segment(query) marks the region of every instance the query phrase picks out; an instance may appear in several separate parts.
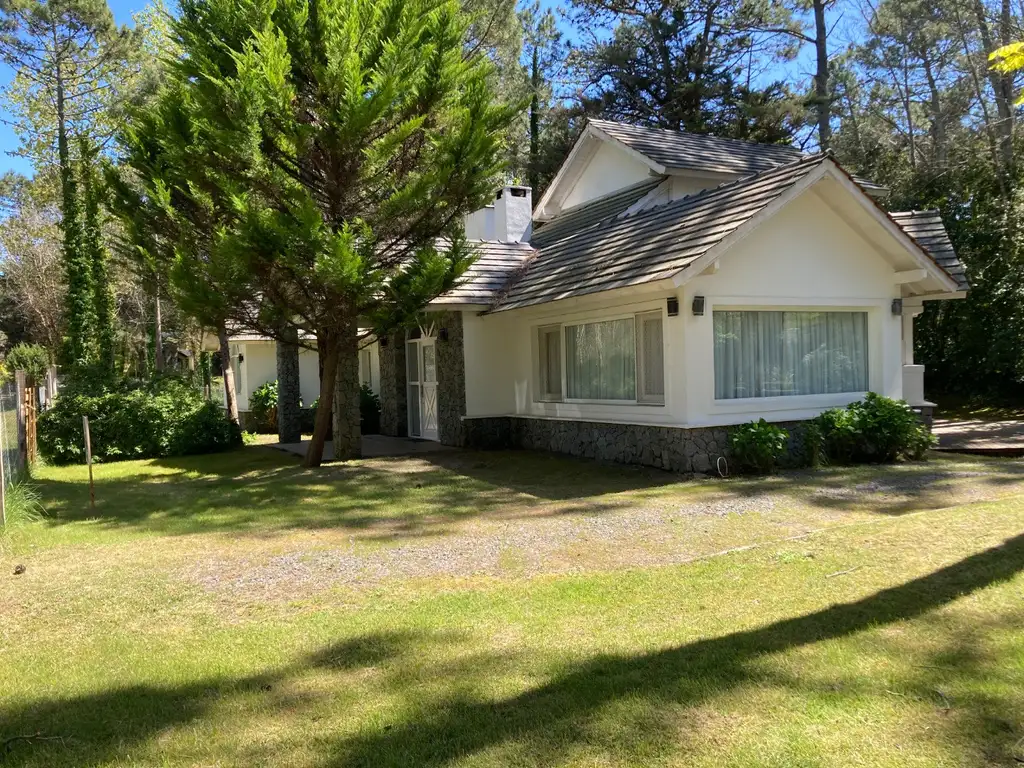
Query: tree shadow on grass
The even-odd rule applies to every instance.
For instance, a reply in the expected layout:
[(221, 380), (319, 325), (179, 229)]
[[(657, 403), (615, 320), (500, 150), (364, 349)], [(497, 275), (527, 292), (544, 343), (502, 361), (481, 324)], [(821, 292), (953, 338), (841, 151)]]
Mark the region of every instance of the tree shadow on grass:
[(781, 473), (773, 477), (691, 481), (664, 471), (526, 451), (479, 452), (459, 451), (331, 465), (314, 470), (303, 469), (296, 458), (264, 447), (222, 454), (153, 461), (154, 473), (133, 469), (136, 465), (102, 465), (96, 469), (96, 512), (90, 508), (86, 476), (80, 467), (66, 479), (52, 469), (37, 483), (54, 525), (95, 518), (100, 525), (176, 535), (209, 532), (261, 535), (293, 529), (337, 529), (378, 539), (443, 536), (460, 520), (479, 518), (507, 519), (570, 514), (600, 514), (658, 502), (734, 504), (739, 513), (749, 498), (768, 494), (836, 512), (859, 510), (892, 515), (961, 503), (1018, 486), (1024, 491), (1024, 462), (962, 459), (892, 467), (857, 467)]
[[(763, 676), (758, 663), (766, 656), (918, 617), (983, 588), (1009, 580), (1024, 570), (1024, 533), (929, 574), (850, 603), (841, 604), (758, 628), (639, 655), (607, 655), (572, 664), (550, 681), (515, 696), (487, 702), (461, 693), (421, 703), (417, 715), (404, 722), (382, 725), (334, 743), (323, 763), (340, 766), (442, 766), (493, 748), (512, 745), (532, 762), (546, 763), (565, 758), (570, 751), (609, 743), (602, 738), (601, 709), (620, 701), (641, 701), (656, 707), (695, 707), (722, 693)], [(49, 743), (19, 748), (9, 760), (25, 759), (20, 765), (86, 765), (123, 757), (168, 728), (197, 723), (222, 699), (271, 690), (279, 683), (310, 668), (347, 670), (362, 665), (380, 665), (400, 656), (422, 637), (397, 634), (376, 634), (344, 641), (282, 670), (235, 680), (218, 678), (178, 687), (138, 685), (85, 696), (44, 700), (0, 711), (1, 739), (9, 734), (41, 732), (68, 736), (65, 747)], [(638, 743), (663, 727), (655, 719), (636, 718), (634, 740)], [(479, 665), (464, 674), (479, 674)]]

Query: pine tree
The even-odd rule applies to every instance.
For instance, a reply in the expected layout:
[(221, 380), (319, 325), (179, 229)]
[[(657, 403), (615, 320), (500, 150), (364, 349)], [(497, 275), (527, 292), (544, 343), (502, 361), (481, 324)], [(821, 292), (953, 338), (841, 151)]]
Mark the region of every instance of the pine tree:
[[(428, 302), (449, 287), (470, 261), (461, 232), (462, 217), (489, 199), (502, 171), (502, 140), (516, 113), (495, 99), (493, 69), (482, 53), (467, 52), (468, 20), (451, 0), (256, 0), (241, 7), (234, 0), (185, 0), (173, 28), (182, 52), (157, 103), (135, 110), (123, 138), (125, 158), (144, 187), (141, 197), (161, 207), (176, 232), (170, 276), (178, 298), (200, 312), (208, 302), (213, 310), (278, 338), (286, 327), (317, 336), (323, 367), (318, 414), (306, 464), (319, 465), (334, 403), (334, 454), (341, 459), (359, 454), (358, 326), (361, 320), (380, 328), (411, 321)], [(451, 247), (438, 248), (438, 238), (448, 238)]]
[(91, 281), (96, 359), (104, 373), (108, 375), (114, 373), (115, 357), (115, 303), (109, 275), (109, 254), (103, 236), (101, 203), (104, 193), (103, 185), (96, 168), (97, 158), (96, 150), (84, 136), (80, 141), (80, 156), (83, 208), (82, 247), (84, 260), (88, 261)]
[(84, 227), (70, 139), (76, 134), (84, 135), (101, 115), (108, 115), (111, 95), (118, 84), (119, 62), (123, 62), (131, 32), (117, 28), (105, 0), (0, 0), (0, 56), (16, 73), (5, 93), (15, 112), (23, 142), (22, 152), (44, 162), (50, 160), (54, 144), (60, 177), (64, 268), (68, 287), (65, 308), (67, 333), (62, 358), (72, 366), (87, 363), (94, 354), (95, 308), (92, 273), (89, 254), (83, 240)]

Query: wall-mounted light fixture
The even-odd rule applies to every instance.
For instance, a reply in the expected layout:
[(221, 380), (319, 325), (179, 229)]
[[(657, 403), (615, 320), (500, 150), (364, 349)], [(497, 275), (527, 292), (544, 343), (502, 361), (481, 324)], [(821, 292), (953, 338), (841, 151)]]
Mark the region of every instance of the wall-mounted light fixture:
[(891, 307), (891, 313), (894, 315), (901, 315), (903, 308), (903, 302), (902, 298), (897, 298), (892, 300)]
[(438, 330), (438, 339), (443, 342), (447, 342), (449, 340), (448, 329), (443, 327)]
[(667, 312), (668, 316), (673, 317), (678, 316), (679, 312), (679, 305), (678, 298), (674, 297), (667, 298)]
[(388, 345), (388, 337), (384, 336), (379, 339), (379, 344), (380, 348), (386, 348)]
[(240, 354), (238, 356), (238, 363), (240, 364), (244, 363), (244, 355)]
[(705, 297), (699, 295), (694, 297), (692, 303), (692, 314), (695, 316), (703, 316), (705, 311)]

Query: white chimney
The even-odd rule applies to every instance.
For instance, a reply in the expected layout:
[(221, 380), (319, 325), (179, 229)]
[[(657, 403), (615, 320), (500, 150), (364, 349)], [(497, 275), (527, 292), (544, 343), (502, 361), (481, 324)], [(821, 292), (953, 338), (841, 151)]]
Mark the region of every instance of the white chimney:
[(496, 239), (502, 242), (528, 242), (532, 233), (532, 196), (530, 187), (516, 186), (506, 186), (497, 193), (495, 204), (495, 225)]
[(496, 193), (494, 203), (465, 216), (466, 238), (502, 242), (528, 242), (532, 232), (532, 200), (530, 187), (506, 186)]

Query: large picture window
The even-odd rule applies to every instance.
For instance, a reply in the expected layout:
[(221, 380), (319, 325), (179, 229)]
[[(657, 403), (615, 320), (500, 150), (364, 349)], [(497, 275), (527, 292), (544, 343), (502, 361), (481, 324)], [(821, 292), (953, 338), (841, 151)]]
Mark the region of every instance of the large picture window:
[(660, 404), (664, 402), (664, 363), (662, 317), (660, 312), (650, 312), (624, 318), (577, 324), (544, 326), (537, 329), (536, 399), (546, 401), (571, 400), (596, 401), (616, 401)]
[(714, 338), (715, 398), (720, 400), (841, 393), (857, 393), (868, 391), (867, 312), (765, 311), (726, 310), (713, 312)]
[(565, 326), (567, 396), (572, 399), (605, 400), (636, 400), (636, 359), (634, 318), (624, 319)]

